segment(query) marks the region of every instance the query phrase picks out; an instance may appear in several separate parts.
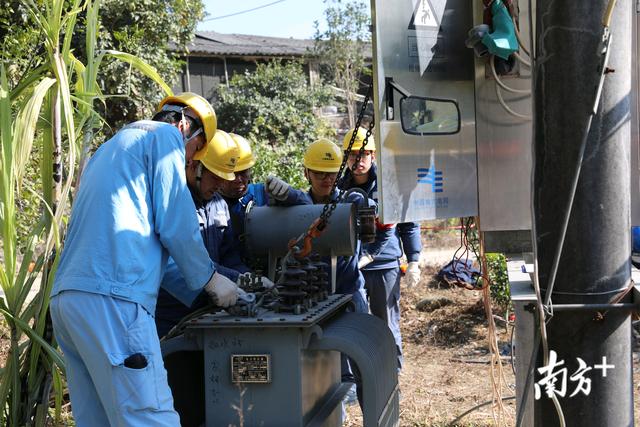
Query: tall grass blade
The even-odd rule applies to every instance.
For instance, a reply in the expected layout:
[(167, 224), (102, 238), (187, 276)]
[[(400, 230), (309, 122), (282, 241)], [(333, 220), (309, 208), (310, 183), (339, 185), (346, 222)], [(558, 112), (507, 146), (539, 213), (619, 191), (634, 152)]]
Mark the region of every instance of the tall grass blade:
[(14, 171), (18, 192), (22, 185), (22, 179), (28, 163), (31, 158), (31, 154), (36, 128), (42, 105), (44, 99), (50, 89), (57, 81), (51, 78), (44, 78), (35, 88), (31, 96), (24, 107), (18, 115), (14, 132), (14, 138), (13, 145), (16, 149), (14, 165)]

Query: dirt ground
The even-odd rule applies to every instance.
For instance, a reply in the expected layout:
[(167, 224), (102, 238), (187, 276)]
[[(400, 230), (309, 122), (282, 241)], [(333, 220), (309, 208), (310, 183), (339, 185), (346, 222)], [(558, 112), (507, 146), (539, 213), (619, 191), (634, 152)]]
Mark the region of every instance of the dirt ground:
[[(485, 405), (451, 424), (459, 416), (475, 406), (491, 400), (493, 395), (493, 389), (491, 383), (486, 319), (480, 291), (472, 291), (456, 287), (451, 288), (439, 283), (435, 277), (439, 269), (448, 262), (445, 257), (460, 245), (456, 232), (423, 235), (426, 257), (420, 261), (423, 265), (421, 284), (411, 289), (402, 283), (401, 295), (401, 324), (404, 348), (404, 367), (399, 379), (401, 396), (400, 405), (400, 426), (420, 426), (439, 427), (450, 426), (479, 427), (496, 425), (492, 415), (491, 405)], [(509, 356), (503, 356), (503, 373), (508, 386), (502, 390), (502, 397), (515, 396), (515, 377)], [(511, 327), (498, 321), (496, 325), (498, 347), (507, 354), (511, 336)], [(447, 305), (427, 312), (416, 309), (416, 305), (426, 298), (434, 299), (441, 297), (452, 301)], [(362, 426), (362, 414), (357, 404), (347, 407), (346, 427)], [(634, 399), (636, 409), (640, 401), (640, 373), (639, 352), (634, 354)], [(514, 426), (516, 415), (515, 400), (510, 400), (504, 403), (507, 420), (504, 425)], [(637, 409), (635, 413), (635, 424), (640, 422)], [(493, 314), (505, 316), (495, 308)], [(433, 257), (428, 255), (430, 249), (437, 254)]]
[[(431, 248), (439, 248), (439, 257), (422, 259), (422, 281), (411, 289), (402, 283), (401, 296), (401, 324), (404, 348), (404, 367), (400, 375), (400, 426), (445, 426), (468, 409), (492, 399), (487, 329), (481, 292), (456, 287), (452, 288), (438, 282), (435, 276), (442, 265), (446, 264), (446, 253), (452, 254), (459, 245), (458, 235), (454, 233), (444, 234), (425, 236), (424, 245), (426, 252)], [(463, 418), (456, 426), (485, 426), (494, 425), (491, 406), (487, 405)], [(345, 425), (351, 427), (363, 425), (359, 405), (348, 406), (348, 415)], [(428, 311), (419, 311), (415, 306), (425, 298), (448, 300), (448, 304)], [(510, 341), (510, 329), (499, 323), (497, 329), (499, 347), (503, 348)], [(509, 359), (505, 358), (503, 369), (508, 386), (515, 388), (515, 382)], [(513, 401), (505, 402), (507, 413), (513, 416), (515, 405)], [(504, 398), (515, 393), (506, 388), (503, 392)]]

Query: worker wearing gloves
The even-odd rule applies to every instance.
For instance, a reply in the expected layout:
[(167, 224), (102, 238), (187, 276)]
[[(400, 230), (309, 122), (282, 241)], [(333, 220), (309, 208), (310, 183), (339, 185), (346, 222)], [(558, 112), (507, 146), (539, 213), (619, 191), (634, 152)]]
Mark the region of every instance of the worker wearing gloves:
[[(242, 276), (249, 274), (249, 270), (241, 259), (239, 243), (235, 238), (230, 222), (230, 217), (226, 202), (215, 192), (225, 183), (235, 179), (234, 169), (240, 160), (240, 152), (237, 145), (230, 135), (218, 128), (213, 139), (194, 155), (193, 162), (186, 167), (187, 184), (192, 196), (201, 234), (210, 259), (217, 265), (217, 272), (239, 285)], [(170, 258), (162, 282), (158, 297), (155, 317), (158, 334), (161, 338), (183, 318), (194, 311), (209, 304), (209, 299), (206, 293), (199, 290), (192, 290), (185, 286), (185, 280), (174, 260)], [(268, 279), (263, 278), (263, 283), (267, 286), (274, 286)]]
[[(336, 199), (339, 194), (338, 190), (332, 192), (343, 158), (342, 152), (336, 144), (326, 139), (320, 139), (309, 145), (305, 152), (303, 161), (304, 167), (304, 174), (310, 185), (309, 192), (293, 189), (285, 182), (277, 178), (271, 178), (267, 185), (267, 191), (270, 196), (284, 204), (326, 204)], [(360, 250), (360, 243), (358, 239), (355, 254), (349, 257), (342, 256), (337, 257), (336, 280), (336, 293), (343, 294), (351, 294), (355, 312), (364, 313), (369, 312), (364, 291), (364, 279), (358, 267), (358, 262)], [(354, 382), (345, 404), (355, 401), (357, 395), (361, 396), (361, 381), (358, 371), (354, 369), (346, 356), (341, 356), (343, 382)], [(373, 204), (372, 200), (365, 199), (359, 192), (348, 195), (344, 203)]]
[(410, 287), (414, 287), (419, 283), (421, 274), (419, 263), (420, 255), (422, 247), (420, 232), (420, 227), (418, 223), (409, 222), (411, 223), (399, 223), (396, 228), (398, 236), (402, 244), (402, 248), (408, 263), (407, 267), (404, 273), (405, 283)]
[(215, 111), (205, 99), (190, 93), (164, 98), (153, 121), (144, 120), (127, 125), (97, 150), (87, 165), (73, 205), (67, 236), (52, 290), (50, 308), (56, 338), (65, 357), (67, 378), (75, 421), (78, 426), (180, 426), (179, 417), (174, 408), (153, 319), (158, 290), (168, 254), (172, 256), (184, 275), (186, 286), (195, 290), (203, 289), (222, 306), (233, 304), (237, 296), (237, 285), (217, 272), (204, 247), (185, 178), (185, 156), (188, 163), (196, 150), (212, 139), (216, 129)]
[[(402, 249), (398, 230), (394, 224), (384, 224), (376, 223), (376, 241), (364, 245), (358, 265), (362, 272), (365, 280), (365, 287), (368, 296), (371, 313), (387, 322), (389, 327), (395, 338), (398, 356), (398, 369), (402, 369), (402, 341), (400, 327), (400, 277), (399, 260), (402, 255)], [(339, 185), (342, 190), (348, 190), (354, 188), (360, 189), (377, 202), (377, 181), (375, 158), (376, 148), (372, 136), (368, 140), (359, 162), (356, 165), (356, 159), (363, 145), (366, 135), (365, 129), (359, 128), (350, 151), (347, 151), (354, 131), (348, 131), (343, 140), (343, 148), (348, 159), (347, 163), (349, 167)], [(411, 249), (412, 263), (417, 261), (415, 253), (417, 247), (421, 249), (419, 235), (419, 224), (407, 223), (400, 233), (406, 235), (407, 241), (411, 244), (405, 244), (406, 249)], [(412, 265), (411, 272), (408, 277), (416, 283), (419, 278), (419, 269), (417, 263)]]
[[(269, 195), (284, 205), (319, 204), (327, 203), (335, 199), (338, 195), (337, 189), (333, 194), (331, 191), (342, 161), (342, 152), (337, 145), (326, 139), (319, 139), (308, 146), (304, 155), (304, 173), (310, 184), (310, 188), (308, 192), (291, 188), (287, 183), (278, 178), (272, 177), (267, 184), (267, 191)], [(368, 309), (364, 292), (364, 280), (358, 268), (359, 241), (355, 256), (347, 257), (338, 257), (337, 262), (336, 285), (336, 293), (351, 294), (357, 312), (367, 313)], [(360, 194), (355, 193), (346, 202), (367, 203)]]

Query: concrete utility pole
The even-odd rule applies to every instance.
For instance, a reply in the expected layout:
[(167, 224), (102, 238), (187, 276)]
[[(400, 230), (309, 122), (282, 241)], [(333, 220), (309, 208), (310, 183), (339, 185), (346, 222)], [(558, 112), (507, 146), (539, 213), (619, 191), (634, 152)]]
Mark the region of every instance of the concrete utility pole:
[[(552, 370), (558, 374), (555, 390), (562, 389), (562, 369), (567, 368), (565, 397), (558, 396), (567, 426), (633, 426), (633, 399), (630, 310), (601, 310), (602, 316), (592, 308), (561, 307), (565, 304), (587, 305), (609, 303), (626, 290), (630, 282), (630, 161), (629, 157), (631, 68), (631, 24), (632, 8), (630, 0), (618, 0), (609, 25), (612, 37), (608, 67), (614, 71), (606, 73), (598, 110), (592, 118), (573, 206), (553, 287), (552, 302), (555, 308), (548, 329), (549, 349), (555, 351), (564, 364)], [(607, 1), (579, 1), (537, 0), (536, 66), (534, 73), (535, 106), (534, 123), (535, 152), (534, 205), (539, 278), (543, 296), (553, 279), (554, 263), (562, 230), (562, 225), (572, 186), (599, 79), (598, 67), (601, 62), (603, 23)], [(554, 406), (541, 386), (542, 397), (535, 404), (536, 426), (560, 425)], [(582, 378), (591, 382), (587, 396), (587, 384), (570, 378), (580, 367), (578, 357), (591, 369), (583, 372)], [(620, 303), (630, 302), (630, 293), (623, 299)], [(535, 382), (545, 377), (536, 372)], [(544, 365), (540, 356), (536, 367)], [(581, 385), (583, 390), (570, 397)]]

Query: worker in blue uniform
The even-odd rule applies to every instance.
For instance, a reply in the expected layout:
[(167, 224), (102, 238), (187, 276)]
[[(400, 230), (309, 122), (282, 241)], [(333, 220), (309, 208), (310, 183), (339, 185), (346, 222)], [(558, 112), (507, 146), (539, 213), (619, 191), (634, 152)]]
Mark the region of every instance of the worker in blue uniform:
[[(399, 236), (403, 236), (404, 247), (411, 264), (410, 277), (414, 285), (419, 279), (419, 266), (418, 261), (421, 248), (419, 224), (415, 223), (406, 223), (398, 230), (395, 224), (383, 224), (377, 222), (375, 242), (364, 244), (358, 265), (363, 274), (371, 313), (385, 321), (394, 335), (398, 356), (398, 369), (402, 369), (402, 341), (400, 327), (400, 276), (399, 260), (402, 255), (402, 244)], [(359, 128), (350, 151), (347, 152), (354, 130), (348, 131), (343, 140), (344, 155), (348, 156), (347, 163), (349, 167), (338, 185), (344, 191), (354, 188), (359, 188), (377, 202), (377, 178), (375, 160), (376, 147), (373, 138), (369, 138), (357, 164), (356, 160), (367, 136), (365, 129)]]
[[(237, 144), (231, 136), (218, 128), (213, 139), (202, 149), (194, 155), (194, 160), (186, 169), (187, 184), (195, 204), (201, 235), (210, 258), (217, 266), (217, 271), (239, 285), (243, 276), (250, 274), (249, 268), (241, 261), (240, 243), (235, 236), (231, 225), (229, 212), (226, 202), (217, 192), (225, 182), (232, 182), (226, 178), (243, 160), (243, 153), (238, 148), (238, 159), (231, 169), (225, 166), (224, 153), (227, 148), (233, 146), (237, 148)], [(158, 297), (155, 317), (158, 334), (161, 338), (166, 334), (187, 315), (209, 304), (209, 300), (205, 292), (189, 289), (185, 284), (185, 280), (175, 262), (170, 258), (162, 282)], [(267, 287), (274, 286), (267, 278), (263, 278), (263, 284)]]
[[(234, 304), (238, 295), (237, 284), (217, 272), (204, 246), (185, 177), (185, 161), (190, 162), (194, 152), (213, 138), (216, 130), (215, 111), (205, 99), (194, 94), (185, 93), (164, 98), (154, 119), (135, 122), (123, 128), (97, 150), (87, 165), (73, 205), (68, 231), (52, 290), (50, 305), (55, 335), (65, 358), (67, 378), (75, 421), (77, 426), (180, 426), (179, 417), (174, 408), (153, 319), (159, 285), (169, 254), (185, 276), (185, 285), (194, 290), (203, 290), (222, 307)], [(235, 146), (224, 159), (232, 166), (238, 154)]]
[[(310, 184), (310, 188), (308, 192), (291, 188), (289, 184), (277, 178), (272, 178), (267, 188), (269, 195), (283, 204), (297, 205), (304, 204), (324, 204), (336, 199), (338, 195), (337, 191), (331, 192), (342, 161), (342, 152), (337, 145), (326, 139), (321, 139), (309, 145), (305, 152), (303, 161), (304, 167), (304, 173)], [(351, 294), (357, 312), (369, 313), (364, 292), (364, 280), (357, 266), (359, 249), (360, 245), (358, 240), (356, 255), (348, 257), (343, 256), (337, 257), (336, 284), (336, 293)], [(358, 193), (351, 195), (352, 199), (344, 202), (350, 202), (354, 201), (362, 203), (368, 202)]]
[[(266, 187), (279, 185), (280, 180), (273, 176), (268, 176), (265, 183), (251, 183), (252, 175), (252, 170), (256, 162), (250, 143), (244, 137), (230, 132), (230, 135), (239, 147), (239, 159), (235, 168), (235, 179), (231, 181), (224, 181), (220, 187), (219, 192), (226, 202), (230, 213), (232, 228), (237, 240), (243, 241), (245, 213), (250, 202), (255, 206), (264, 206), (270, 202), (276, 205), (292, 205), (294, 201), (285, 198), (282, 202), (269, 197)], [(249, 252), (242, 244), (242, 252), (243, 260), (248, 264), (250, 256)], [(266, 265), (261, 265), (264, 260), (250, 259), (251, 265), (261, 266), (266, 272)]]

